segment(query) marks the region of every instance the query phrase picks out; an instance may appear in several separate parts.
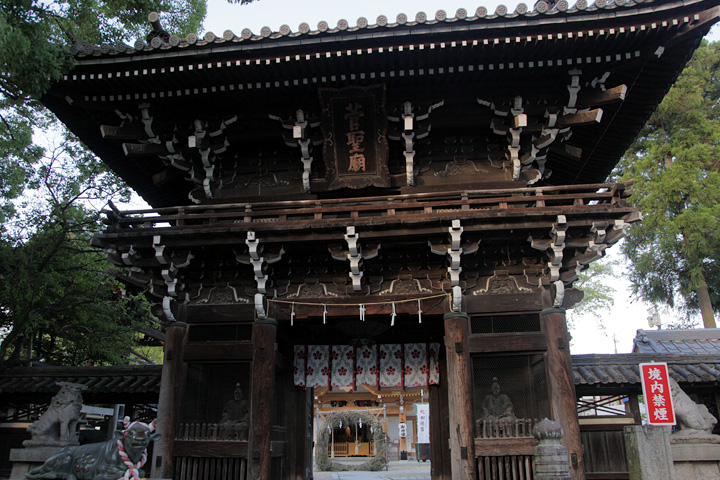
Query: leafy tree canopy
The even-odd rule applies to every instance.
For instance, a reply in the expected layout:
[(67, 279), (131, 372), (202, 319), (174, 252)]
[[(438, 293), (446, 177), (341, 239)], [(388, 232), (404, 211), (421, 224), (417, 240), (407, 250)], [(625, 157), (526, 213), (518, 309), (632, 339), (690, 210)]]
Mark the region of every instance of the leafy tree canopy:
[[(39, 101), (50, 85), (74, 65), (68, 45), (127, 42), (144, 37), (151, 29), (147, 16), (152, 11), (159, 12), (163, 28), (171, 34), (199, 33), (206, 13), (206, 0), (70, 0), (64, 1), (0, 0), (0, 135), (0, 367), (19, 363), (23, 357), (70, 364), (126, 362), (133, 349), (137, 329), (152, 327), (147, 306), (141, 298), (124, 295), (121, 287), (112, 277), (111, 265), (104, 259), (104, 254), (89, 248), (90, 237), (101, 228), (98, 211), (109, 199), (127, 198), (129, 191), (86, 147), (67, 131)], [(45, 133), (50, 141), (40, 139)]]
[(604, 333), (603, 315), (613, 308), (616, 289), (610, 284), (619, 265), (617, 260), (605, 257), (590, 264), (588, 268), (582, 272), (573, 286), (584, 292), (584, 299), (579, 305), (568, 311), (568, 324), (571, 330), (577, 328), (580, 317), (588, 317), (595, 321), (597, 330)]
[(714, 311), (720, 307), (720, 272), (718, 265), (720, 254), (720, 104), (720, 44), (704, 42), (695, 53), (678, 80), (648, 122), (619, 165), (618, 172), (623, 179), (634, 179), (632, 202), (644, 215), (643, 221), (633, 226), (622, 248), (630, 263), (629, 274), (635, 293), (647, 301), (660, 303), (691, 313), (701, 311), (706, 326), (714, 326)]

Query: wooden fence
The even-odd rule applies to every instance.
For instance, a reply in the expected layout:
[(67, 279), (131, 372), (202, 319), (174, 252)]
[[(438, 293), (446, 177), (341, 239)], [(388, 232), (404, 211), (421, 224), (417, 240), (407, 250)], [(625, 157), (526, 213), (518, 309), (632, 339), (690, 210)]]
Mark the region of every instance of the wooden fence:
[(476, 433), (475, 446), (476, 464), (479, 480), (533, 480), (533, 455), (537, 440), (532, 437), (532, 429), (537, 420), (531, 419), (488, 419), (476, 421)]

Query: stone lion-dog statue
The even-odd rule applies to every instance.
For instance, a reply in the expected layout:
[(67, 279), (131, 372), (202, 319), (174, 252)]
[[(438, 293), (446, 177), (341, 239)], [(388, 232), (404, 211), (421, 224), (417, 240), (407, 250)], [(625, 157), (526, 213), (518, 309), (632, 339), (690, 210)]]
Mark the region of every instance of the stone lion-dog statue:
[(23, 441), (23, 447), (79, 445), (79, 441), (76, 432), (77, 423), (79, 419), (83, 401), (81, 392), (87, 389), (86, 385), (68, 382), (56, 382), (61, 389), (52, 399), (50, 405), (44, 414), (36, 421), (27, 427), (27, 431), (31, 433), (32, 439)]
[(671, 434), (671, 443), (711, 443), (716, 444), (720, 443), (720, 436), (712, 434), (713, 429), (717, 423), (717, 419), (710, 413), (705, 405), (697, 404), (685, 393), (674, 379), (670, 376), (669, 380), (677, 424), (677, 430)]

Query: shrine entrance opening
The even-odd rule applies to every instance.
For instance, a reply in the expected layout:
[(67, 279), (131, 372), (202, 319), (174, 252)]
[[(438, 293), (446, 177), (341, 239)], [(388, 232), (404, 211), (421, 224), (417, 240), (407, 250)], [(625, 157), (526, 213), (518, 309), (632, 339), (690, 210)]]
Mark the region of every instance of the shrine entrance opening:
[(385, 461), (403, 459), (430, 460), (432, 450), (442, 450), (440, 434), (436, 439), (430, 437), (430, 422), (440, 420), (439, 390), (446, 378), (443, 340), (444, 330), (442, 317), (435, 314), (401, 314), (353, 316), (294, 319), (293, 325), (283, 322), (278, 331), (278, 342), (292, 348), (293, 386), (312, 392), (314, 456), (315, 469), (334, 469), (331, 464), (345, 464), (347, 468), (362, 470), (384, 469)]

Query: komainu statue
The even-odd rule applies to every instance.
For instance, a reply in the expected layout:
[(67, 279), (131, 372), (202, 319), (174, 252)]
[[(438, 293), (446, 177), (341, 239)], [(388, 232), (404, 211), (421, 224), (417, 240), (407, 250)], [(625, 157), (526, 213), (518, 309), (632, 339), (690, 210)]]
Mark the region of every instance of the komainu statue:
[(105, 442), (96, 443), (77, 446), (67, 446), (51, 457), (42, 465), (29, 471), (26, 475), (27, 479), (101, 480), (139, 480), (144, 477), (145, 473), (142, 469), (147, 459), (147, 448), (151, 441), (155, 441), (160, 438), (160, 434), (154, 433), (155, 421), (149, 424), (137, 421), (130, 423), (129, 417), (124, 418), (124, 430), (115, 432), (114, 438)]
[(27, 431), (31, 433), (32, 439), (23, 441), (23, 446), (27, 447), (79, 445), (79, 441), (76, 432), (76, 428), (83, 402), (81, 392), (88, 388), (85, 385), (67, 382), (56, 382), (61, 390), (52, 398), (49, 408), (39, 419), (27, 427)]
[(677, 424), (677, 429), (671, 436), (671, 443), (720, 443), (720, 436), (712, 434), (712, 430), (717, 423), (717, 419), (710, 413), (705, 405), (695, 403), (680, 387), (671, 376), (669, 379), (675, 413)]

